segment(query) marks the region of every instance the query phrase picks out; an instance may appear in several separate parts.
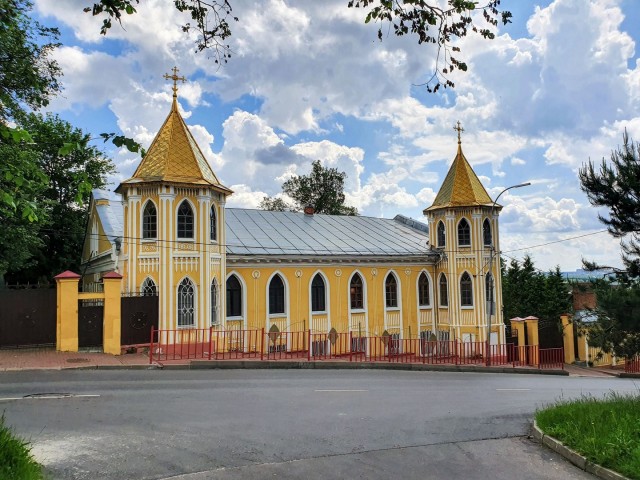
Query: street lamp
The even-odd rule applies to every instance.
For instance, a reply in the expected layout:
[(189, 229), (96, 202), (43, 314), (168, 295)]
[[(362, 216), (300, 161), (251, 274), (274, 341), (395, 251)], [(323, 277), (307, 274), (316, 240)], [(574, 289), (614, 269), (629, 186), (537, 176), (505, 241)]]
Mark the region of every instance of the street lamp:
[(493, 263), (494, 251), (495, 253), (494, 241), (496, 232), (493, 227), (494, 211), (498, 200), (502, 194), (509, 190), (524, 187), (532, 184), (529, 182), (515, 185), (506, 188), (500, 192), (493, 202), (490, 215), (491, 234), (491, 238), (489, 262), (488, 273), (492, 273), (489, 279), (489, 307), (487, 310), (487, 320), (486, 343), (486, 365), (491, 366), (490, 336), (491, 332), (491, 318), (494, 307), (494, 286)]

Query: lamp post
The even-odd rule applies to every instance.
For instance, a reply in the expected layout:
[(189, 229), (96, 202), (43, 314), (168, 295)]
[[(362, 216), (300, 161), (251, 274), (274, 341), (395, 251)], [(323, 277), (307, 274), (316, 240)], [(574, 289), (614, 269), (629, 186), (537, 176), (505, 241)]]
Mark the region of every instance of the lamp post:
[(530, 182), (514, 185), (506, 188), (500, 192), (493, 202), (490, 214), (491, 234), (491, 239), (488, 270), (487, 274), (491, 273), (488, 290), (489, 298), (489, 307), (487, 311), (486, 351), (486, 365), (491, 366), (490, 336), (491, 332), (491, 318), (494, 307), (494, 285), (493, 264), (493, 260), (495, 249), (494, 245), (495, 233), (498, 233), (493, 229), (494, 212), (497, 202), (501, 195), (507, 191), (512, 189), (519, 188), (531, 185)]

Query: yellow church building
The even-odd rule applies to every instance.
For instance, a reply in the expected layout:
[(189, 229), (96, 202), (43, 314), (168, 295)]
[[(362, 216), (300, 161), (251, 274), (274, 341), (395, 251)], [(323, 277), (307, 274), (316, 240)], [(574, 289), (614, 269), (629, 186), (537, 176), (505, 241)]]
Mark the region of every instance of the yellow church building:
[[(275, 324), (280, 332), (308, 331), (327, 334), (331, 329), (357, 337), (389, 335), (398, 339), (414, 338), (486, 342), (489, 304), (498, 306), (491, 316), (491, 344), (505, 343), (499, 268), (497, 260), (490, 266), (491, 247), (499, 251), (498, 216), (501, 206), (495, 206), (463, 154), (458, 130), (457, 154), (433, 204), (424, 210), (426, 224), (397, 214), (394, 219), (316, 214), (311, 208), (302, 213), (226, 208), (226, 200), (234, 192), (221, 184), (179, 113), (175, 71), (172, 109), (133, 175), (113, 192), (93, 191), (86, 240), (82, 254), (82, 289), (92, 292), (106, 272), (114, 271), (122, 275), (123, 293), (140, 292), (159, 296), (159, 329), (270, 330)], [(490, 291), (495, 291), (494, 303), (488, 302)], [(488, 288), (493, 277), (495, 289)]]

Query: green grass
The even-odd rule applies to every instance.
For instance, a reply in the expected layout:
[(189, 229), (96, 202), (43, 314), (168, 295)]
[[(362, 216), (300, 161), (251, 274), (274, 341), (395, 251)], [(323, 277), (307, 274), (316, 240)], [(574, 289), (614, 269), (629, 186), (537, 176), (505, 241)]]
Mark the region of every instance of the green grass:
[(536, 421), (541, 430), (584, 456), (590, 461), (634, 479), (640, 479), (640, 396), (627, 396), (611, 393), (604, 399), (585, 397), (577, 400), (559, 403), (536, 413)]
[(4, 414), (0, 418), (0, 480), (39, 480), (43, 478), (41, 466), (34, 460), (30, 452), (29, 444), (15, 435), (10, 428), (5, 425)]

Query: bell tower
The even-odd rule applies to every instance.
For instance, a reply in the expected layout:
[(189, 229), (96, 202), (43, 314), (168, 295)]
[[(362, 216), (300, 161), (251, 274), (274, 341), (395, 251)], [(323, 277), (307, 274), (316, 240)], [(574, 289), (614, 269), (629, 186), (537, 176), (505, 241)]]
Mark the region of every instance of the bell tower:
[[(464, 341), (486, 341), (488, 335), (487, 320), (491, 314), (491, 343), (504, 343), (504, 326), (501, 309), (501, 284), (499, 260), (491, 257), (492, 248), (499, 252), (498, 217), (501, 206), (495, 205), (463, 154), (461, 134), (464, 130), (458, 121), (455, 128), (458, 138), (457, 154), (432, 205), (423, 211), (428, 220), (430, 245), (444, 254), (436, 267), (435, 290), (438, 325), (440, 331), (448, 325), (451, 337)], [(495, 301), (489, 302), (492, 294)]]
[(226, 197), (233, 192), (220, 183), (181, 116), (178, 106), (178, 82), (187, 80), (177, 75), (178, 69), (174, 67), (171, 75), (165, 73), (164, 78), (173, 81), (173, 97), (171, 110), (132, 177), (119, 185), (116, 192), (121, 193), (124, 213), (124, 264), (122, 270), (126, 289), (131, 292), (156, 292), (159, 297), (159, 329), (205, 328), (211, 325), (224, 326), (224, 304), (220, 292), (224, 292), (226, 270), (225, 209)]

